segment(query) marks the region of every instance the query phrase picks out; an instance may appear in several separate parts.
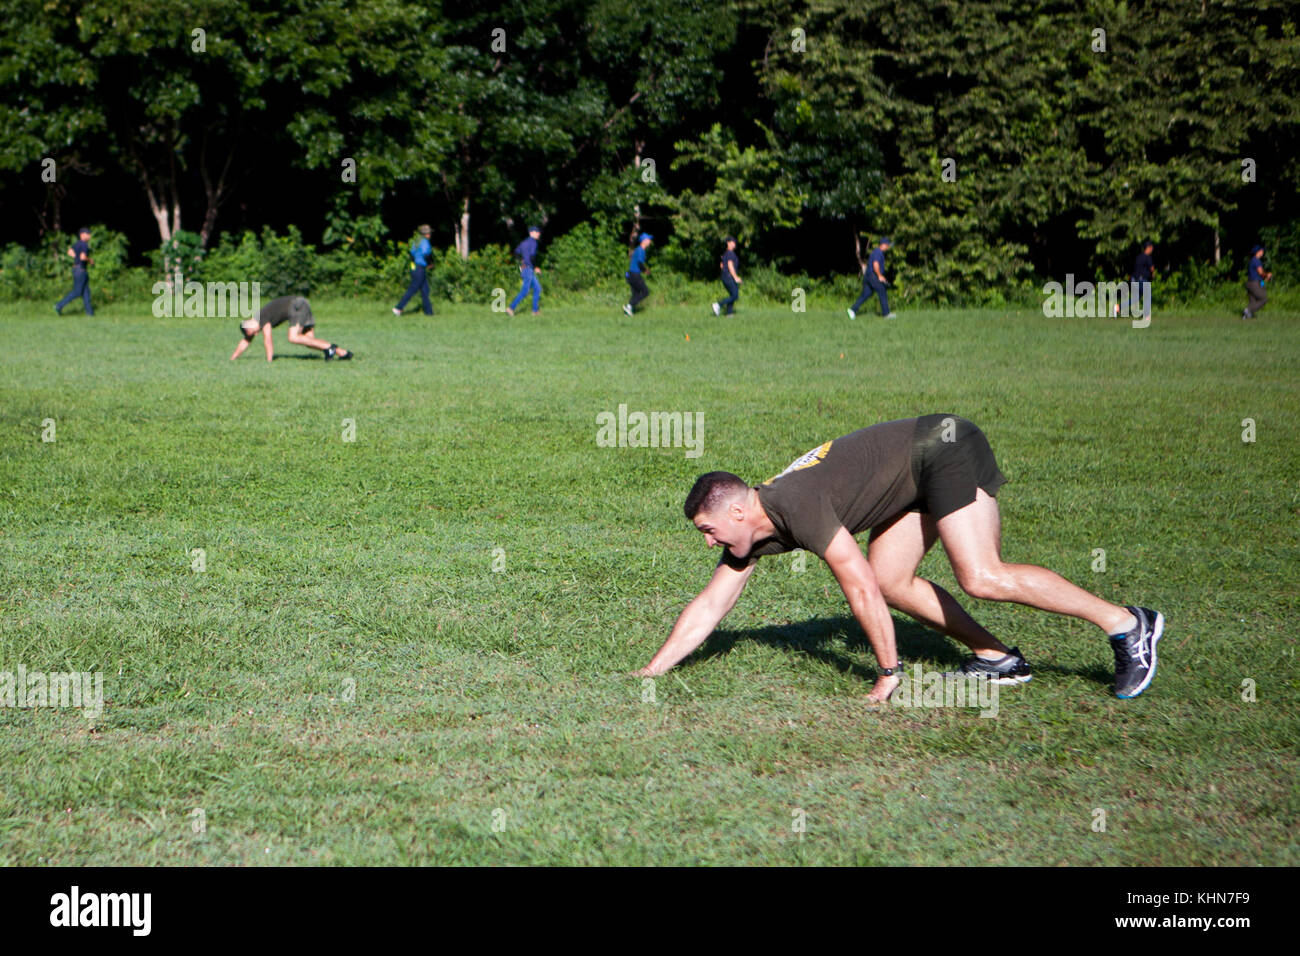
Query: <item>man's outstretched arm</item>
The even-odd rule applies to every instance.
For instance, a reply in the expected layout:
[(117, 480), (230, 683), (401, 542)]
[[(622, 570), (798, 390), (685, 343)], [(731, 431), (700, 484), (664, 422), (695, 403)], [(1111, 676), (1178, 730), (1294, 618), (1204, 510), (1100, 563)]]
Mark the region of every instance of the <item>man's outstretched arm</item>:
[(752, 563), (741, 570), (736, 570), (724, 563), (719, 563), (709, 583), (681, 612), (668, 638), (647, 665), (635, 673), (639, 676), (657, 676), (670, 669), (701, 645), (734, 606), (756, 565)]
[[(896, 668), (898, 664), (895, 635), (892, 618), (870, 565), (851, 533), (841, 526), (826, 550), (825, 559), (845, 594), (853, 614), (865, 633), (881, 666), (887, 668)], [(891, 677), (881, 675), (868, 699), (878, 701), (886, 700), (900, 682), (898, 674)]]

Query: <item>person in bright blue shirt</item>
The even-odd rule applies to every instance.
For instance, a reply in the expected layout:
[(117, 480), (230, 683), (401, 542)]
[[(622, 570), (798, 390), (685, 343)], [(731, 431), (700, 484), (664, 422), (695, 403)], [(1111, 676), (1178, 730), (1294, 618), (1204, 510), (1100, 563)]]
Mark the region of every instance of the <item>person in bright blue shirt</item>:
[(863, 276), (863, 283), (861, 295), (847, 311), (848, 316), (851, 320), (856, 318), (857, 312), (868, 299), (874, 295), (879, 297), (882, 317), (890, 319), (896, 316), (890, 311), (886, 290), (888, 283), (884, 277), (885, 261), (885, 253), (892, 245), (890, 238), (881, 238), (870, 255)]
[(429, 240), (431, 233), (431, 227), (425, 224), (418, 227), (418, 232), (421, 238), (413, 244), (410, 250), (412, 261), (412, 276), (406, 292), (396, 306), (392, 310), (395, 315), (401, 315), (404, 308), (418, 290), (421, 294), (424, 314), (432, 316), (433, 312), (430, 296), (430, 288), (427, 276), (427, 269), (431, 260), (432, 249)]
[(532, 296), (532, 315), (537, 316), (540, 310), (540, 297), (542, 290), (535, 263), (541, 231), (539, 226), (529, 226), (528, 235), (514, 250), (520, 261), (520, 272), (522, 283), (520, 291), (505, 311), (513, 317), (515, 309), (531, 290)]
[(1257, 314), (1267, 304), (1267, 297), (1264, 288), (1266, 281), (1272, 278), (1272, 273), (1264, 270), (1262, 264), (1264, 249), (1263, 245), (1255, 245), (1251, 251), (1251, 257), (1248, 261), (1246, 287), (1248, 298), (1248, 304), (1243, 313), (1242, 319), (1247, 320), (1255, 318)]
[(647, 233), (642, 233), (638, 239), (638, 243), (633, 249), (630, 256), (629, 266), (625, 275), (632, 292), (631, 300), (623, 307), (626, 314), (630, 316), (634, 314), (637, 305), (650, 294), (643, 277), (648, 271), (646, 260), (646, 251), (653, 241), (653, 237)]
[(61, 315), (61, 309), (73, 300), (81, 297), (85, 314), (89, 316), (94, 315), (88, 281), (88, 268), (91, 263), (89, 241), (92, 235), (88, 227), (82, 227), (78, 232), (79, 239), (66, 251), (73, 260), (73, 289), (54, 306), (56, 313)]

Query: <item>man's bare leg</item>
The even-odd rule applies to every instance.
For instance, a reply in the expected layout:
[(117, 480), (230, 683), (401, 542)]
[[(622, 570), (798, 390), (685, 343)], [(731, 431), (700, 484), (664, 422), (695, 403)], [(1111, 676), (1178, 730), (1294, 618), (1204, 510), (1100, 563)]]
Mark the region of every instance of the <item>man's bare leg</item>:
[(1137, 625), (1136, 619), (1127, 609), (1098, 598), (1052, 571), (1033, 565), (1003, 563), (1000, 553), (1000, 517), (996, 500), (980, 489), (973, 503), (937, 521), (937, 530), (961, 587), (970, 595), (980, 599), (1012, 602), (1089, 621), (1109, 635), (1124, 633)]
[(301, 345), (323, 351), (329, 350), (330, 342), (315, 337), (312, 330), (299, 331), (294, 328), (290, 328), (288, 334), (289, 343)]
[(868, 549), (868, 559), (885, 599), (889, 605), (937, 631), (960, 641), (978, 656), (998, 660), (1010, 650), (970, 616), (948, 591), (933, 582), (916, 576), (919, 564), (939, 536), (932, 516), (918, 512), (906, 512), (888, 526), (873, 532)]

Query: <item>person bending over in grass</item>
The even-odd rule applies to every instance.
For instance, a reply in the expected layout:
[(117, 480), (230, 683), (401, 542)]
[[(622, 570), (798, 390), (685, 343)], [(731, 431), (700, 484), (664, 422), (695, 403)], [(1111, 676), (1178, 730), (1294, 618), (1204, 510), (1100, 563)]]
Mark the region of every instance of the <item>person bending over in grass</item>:
[(244, 320), (239, 327), (244, 338), (237, 345), (231, 357), (232, 361), (237, 360), (260, 330), (263, 336), (267, 362), (273, 361), (274, 355), (272, 330), (285, 321), (289, 321), (288, 342), (323, 351), (326, 360), (336, 359), (347, 360), (353, 357), (353, 352), (314, 336), (315, 321), (307, 299), (300, 296), (285, 296), (273, 300), (261, 309), (257, 317)]
[[(1110, 604), (1040, 566), (1004, 563), (1000, 554), (1000, 517), (995, 495), (1005, 481), (983, 432), (972, 423), (954, 415), (933, 414), (874, 425), (822, 444), (761, 485), (752, 488), (733, 473), (715, 471), (697, 478), (683, 509), (709, 546), (722, 545), (723, 553), (706, 588), (682, 610), (669, 636), (638, 676), (662, 675), (702, 644), (736, 602), (760, 557), (802, 548), (823, 559), (835, 575), (883, 670), (868, 699), (885, 702), (901, 682), (890, 606), (963, 643), (974, 652), (960, 673), (1010, 685), (1029, 681), (1032, 669), (1017, 647), (1008, 648), (970, 616), (945, 589), (915, 574), (933, 542), (941, 540), (961, 588), (972, 597), (1017, 603), (1093, 622), (1110, 638), (1115, 658), (1115, 694), (1126, 699), (1144, 692), (1156, 671), (1156, 645), (1163, 631), (1164, 616), (1147, 608)], [(869, 529), (871, 533), (866, 556), (853, 536)]]

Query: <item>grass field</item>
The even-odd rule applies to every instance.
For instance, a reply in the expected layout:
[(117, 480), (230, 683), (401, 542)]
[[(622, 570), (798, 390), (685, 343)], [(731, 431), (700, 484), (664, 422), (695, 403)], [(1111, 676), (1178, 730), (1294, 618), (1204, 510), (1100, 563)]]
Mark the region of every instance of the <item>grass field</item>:
[[(897, 321), (748, 308), (735, 319), (653, 306), (642, 316), (549, 307), (538, 320), (450, 306), (433, 319), (313, 301), (322, 336), (356, 349), (357, 361), (328, 364), (278, 337), (279, 359), (268, 367), (259, 342), (234, 366), (235, 320), (158, 320), (120, 305), (92, 319), (15, 305), (0, 309), (0, 671), (103, 671), (106, 708), (94, 720), (73, 709), (0, 707), (0, 864), (689, 864), (1300, 864), (1300, 667), (1296, 655), (1300, 602), (1300, 324), (1280, 311), (1249, 325), (1228, 316), (1160, 316), (1144, 331), (1121, 320), (1047, 319), (1035, 312), (904, 312)], [(969, 601), (975, 615), (1032, 661), (1034, 682), (1002, 693), (995, 720), (968, 708), (866, 708), (874, 660), (831, 575), (815, 558), (798, 574), (789, 555), (764, 560), (739, 605), (700, 652), (647, 689), (628, 673), (646, 662), (717, 560), (681, 516), (681, 501), (697, 473), (723, 467), (757, 483), (821, 441), (877, 421), (934, 411), (958, 412), (983, 426), (1010, 482), (1000, 494), (1006, 558), (1043, 564), (1113, 600), (1160, 608), (1168, 621), (1156, 683), (1134, 702), (1112, 696), (1110, 648), (1089, 625), (1009, 605)], [(597, 447), (596, 415), (618, 409), (703, 412), (703, 450)], [(896, 616), (901, 651), (908, 661), (943, 668), (962, 659), (955, 645)], [(923, 570), (956, 590), (939, 548)]]

